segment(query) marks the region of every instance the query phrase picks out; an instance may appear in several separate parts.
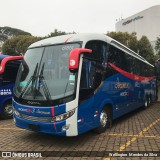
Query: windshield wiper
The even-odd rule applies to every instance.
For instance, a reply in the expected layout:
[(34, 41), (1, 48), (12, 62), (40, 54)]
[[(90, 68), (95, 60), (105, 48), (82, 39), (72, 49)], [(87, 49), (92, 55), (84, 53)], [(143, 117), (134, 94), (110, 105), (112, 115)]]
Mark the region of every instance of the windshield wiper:
[[(32, 82), (32, 88), (34, 85), (33, 85), (35, 83), (35, 80), (36, 80), (37, 76), (36, 75), (37, 75), (37, 71), (38, 71), (38, 62), (34, 70), (33, 75), (30, 77), (29, 81), (27, 83), (22, 92), (21, 93), (19, 97), (19, 98), (22, 98), (22, 97), (27, 90), (29, 85), (30, 85), (31, 82)], [(33, 88), (32, 89), (33, 89)]]
[(45, 79), (43, 75), (44, 67), (45, 63), (44, 62), (40, 72), (39, 79), (38, 92), (40, 89), (41, 82), (43, 82), (42, 87), (47, 100), (50, 100), (51, 98), (51, 96), (47, 85)]

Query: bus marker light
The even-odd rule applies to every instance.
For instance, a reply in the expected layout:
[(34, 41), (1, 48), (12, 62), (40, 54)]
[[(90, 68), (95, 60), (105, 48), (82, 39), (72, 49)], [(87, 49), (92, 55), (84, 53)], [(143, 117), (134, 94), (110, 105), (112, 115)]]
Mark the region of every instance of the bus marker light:
[(98, 111), (95, 111), (94, 117), (97, 117), (98, 115)]
[(70, 62), (70, 66), (74, 66), (76, 62), (74, 61), (76, 60), (71, 59)]
[(79, 122), (83, 122), (85, 120), (82, 118), (77, 121)]

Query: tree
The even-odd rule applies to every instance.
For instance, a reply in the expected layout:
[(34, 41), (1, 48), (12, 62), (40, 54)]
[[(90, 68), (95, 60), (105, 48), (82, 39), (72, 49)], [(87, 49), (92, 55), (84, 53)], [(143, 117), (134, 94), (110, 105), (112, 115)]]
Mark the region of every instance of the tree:
[(19, 42), (18, 40), (17, 47), (17, 52), (20, 53), (24, 54), (29, 46), (33, 43), (42, 39), (43, 38), (31, 36), (20, 36), (21, 38)]
[(13, 38), (6, 40), (2, 47), (2, 52), (3, 54), (12, 55), (18, 55), (17, 48), (16, 50), (16, 45), (20, 39), (18, 37), (14, 37), (16, 38)]
[(139, 54), (152, 64), (154, 64), (155, 60), (154, 52), (152, 46), (150, 42), (146, 36), (142, 36), (140, 40), (138, 42), (138, 48)]
[(140, 40), (137, 40), (137, 37), (135, 32), (134, 32), (130, 34), (126, 32), (109, 32), (111, 33), (107, 33), (107, 35), (118, 41), (126, 46), (132, 50), (139, 54), (143, 57), (148, 61), (153, 64), (154, 64), (155, 58), (154, 52), (151, 44), (146, 36), (142, 36)]
[(1, 51), (1, 47), (6, 40), (19, 35), (27, 35), (31, 36), (31, 34), (22, 30), (14, 28), (8, 27), (0, 27), (0, 53)]
[(4, 34), (0, 33), (0, 41), (3, 42), (8, 39), (8, 36)]
[(62, 35), (66, 35), (67, 33), (62, 31), (58, 31), (56, 28), (53, 33), (52, 31), (47, 37), (53, 37)]
[(0, 35), (6, 35), (7, 37), (11, 37), (19, 35), (30, 35), (31, 37), (31, 34), (22, 30), (14, 28), (8, 27), (0, 27)]
[(136, 52), (137, 52), (137, 48), (138, 42), (137, 37), (135, 32), (131, 33), (131, 34), (127, 32), (110, 32), (108, 33), (107, 34), (107, 35), (114, 39), (123, 44), (132, 50)]
[(58, 31), (56, 28), (53, 33), (52, 31), (48, 36), (45, 37), (45, 38), (58, 36), (63, 35), (71, 34), (75, 34), (77, 32), (72, 31), (74, 32), (68, 33), (67, 33), (63, 31)]
[(37, 41), (43, 39), (39, 37), (35, 37), (27, 35), (19, 35), (21, 36), (17, 36), (7, 40), (3, 45), (2, 48), (3, 53), (9, 55), (19, 55), (26, 52), (27, 48), (33, 43)]
[(155, 50), (157, 51), (157, 55), (160, 56), (160, 37), (157, 37), (156, 43), (155, 46)]

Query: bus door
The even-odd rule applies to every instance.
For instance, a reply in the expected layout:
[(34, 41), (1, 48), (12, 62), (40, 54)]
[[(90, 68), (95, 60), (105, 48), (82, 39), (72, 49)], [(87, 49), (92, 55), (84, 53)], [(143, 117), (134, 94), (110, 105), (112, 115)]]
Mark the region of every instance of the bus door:
[[(94, 89), (93, 85), (94, 81), (95, 65), (95, 62), (88, 60), (84, 58), (83, 60), (82, 67), (81, 78), (80, 82), (79, 99), (79, 113), (78, 111), (79, 116), (77, 116), (85, 122), (81, 124), (87, 128), (85, 129), (93, 128), (93, 124), (94, 106)], [(79, 127), (81, 128), (80, 125)]]
[(92, 126), (93, 127), (97, 125), (94, 121), (98, 122), (98, 118), (97, 120), (98, 115), (98, 111), (105, 96), (100, 94), (100, 91), (97, 95), (96, 91), (100, 88), (99, 87), (102, 81), (103, 66), (102, 64), (106, 62), (107, 44), (101, 41), (92, 40), (94, 41), (88, 41), (85, 47), (85, 48), (90, 49), (92, 50), (92, 54), (84, 54), (83, 59), (82, 69), (81, 76), (80, 88), (79, 95), (79, 99), (80, 105), (79, 110), (82, 110), (88, 123), (88, 127)]

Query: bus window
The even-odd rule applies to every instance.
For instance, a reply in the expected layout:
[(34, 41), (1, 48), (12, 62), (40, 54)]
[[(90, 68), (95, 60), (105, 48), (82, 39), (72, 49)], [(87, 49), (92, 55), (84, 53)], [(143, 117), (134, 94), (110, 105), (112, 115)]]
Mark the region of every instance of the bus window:
[(128, 55), (124, 52), (117, 48), (113, 46), (109, 46), (108, 62), (112, 63), (113, 64), (121, 69), (125, 71), (130, 72), (130, 66), (128, 60)]
[(5, 72), (3, 74), (3, 78), (2, 85), (11, 84), (9, 83), (14, 83), (15, 82), (17, 73), (19, 68), (20, 62), (9, 61), (9, 63), (8, 61), (5, 68)]
[(99, 41), (89, 41), (86, 45), (86, 47), (84, 48), (90, 49), (92, 50), (92, 54), (88, 54), (84, 55), (85, 58), (89, 58), (100, 61), (102, 64), (105, 64), (106, 60), (107, 50), (107, 43), (106, 43)]
[(113, 47), (115, 46), (110, 46), (109, 48), (108, 61), (109, 62), (113, 64), (118, 67), (121, 67), (121, 60), (120, 55), (117, 51), (117, 48)]
[(133, 74), (137, 74), (137, 69), (136, 64), (137, 66), (136, 62), (136, 58), (128, 54), (124, 54), (126, 55), (126, 59), (129, 65), (128, 69), (126, 70), (129, 72)]
[(94, 61), (90, 61), (86, 59), (84, 59), (82, 66), (81, 78), (80, 85), (80, 95), (79, 97), (80, 101), (87, 99), (90, 95), (92, 95), (94, 91), (95, 75), (95, 67), (96, 63)]

